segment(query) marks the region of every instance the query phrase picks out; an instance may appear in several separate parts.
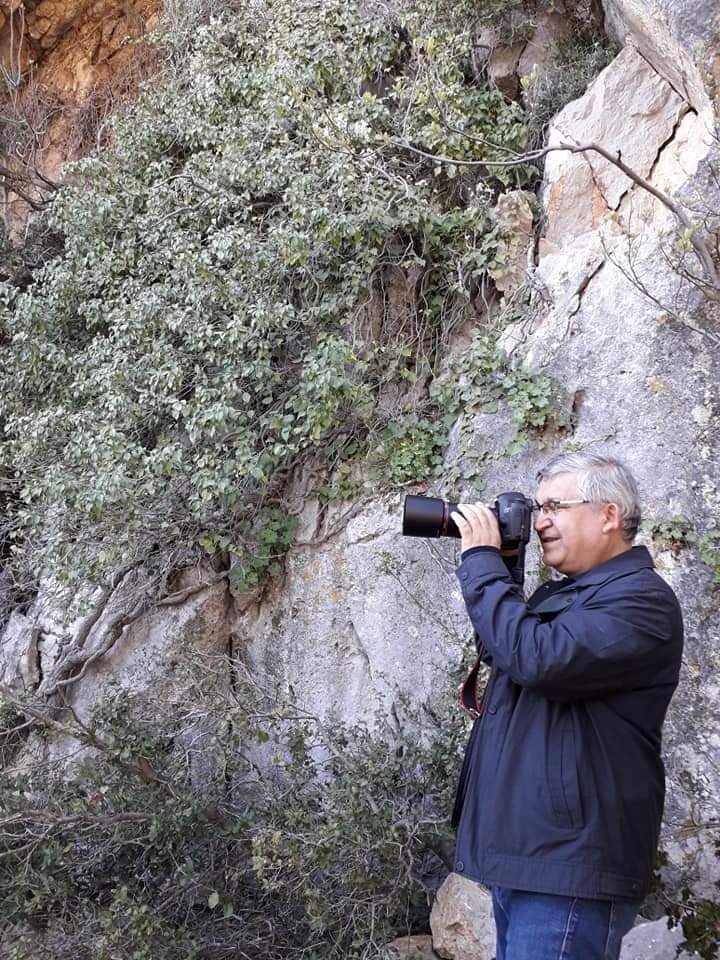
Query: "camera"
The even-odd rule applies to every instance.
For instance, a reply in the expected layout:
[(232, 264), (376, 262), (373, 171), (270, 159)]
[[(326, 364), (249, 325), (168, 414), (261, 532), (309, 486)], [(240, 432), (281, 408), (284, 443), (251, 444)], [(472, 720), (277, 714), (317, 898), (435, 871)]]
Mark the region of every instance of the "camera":
[[(437, 538), (445, 536), (459, 538), (460, 533), (450, 514), (459, 509), (457, 504), (437, 498), (410, 495), (405, 498), (402, 531), (403, 535), (420, 537)], [(507, 492), (499, 495), (491, 509), (497, 518), (502, 540), (501, 550), (515, 550), (529, 541), (532, 527), (532, 512), (535, 502), (518, 492)]]
[[(507, 492), (499, 495), (491, 508), (497, 519), (501, 535), (501, 552), (506, 566), (513, 580), (522, 587), (524, 580), (525, 549), (531, 534), (534, 501), (518, 492)], [(460, 533), (450, 514), (458, 509), (458, 505), (441, 499), (414, 495), (407, 495), (404, 504), (402, 534), (408, 536), (436, 538), (445, 536), (459, 538)]]

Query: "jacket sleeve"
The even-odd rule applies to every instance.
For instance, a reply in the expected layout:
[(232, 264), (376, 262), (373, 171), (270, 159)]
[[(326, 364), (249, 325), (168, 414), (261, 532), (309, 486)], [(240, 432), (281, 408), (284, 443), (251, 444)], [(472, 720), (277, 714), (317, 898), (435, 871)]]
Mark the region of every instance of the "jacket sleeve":
[(681, 629), (674, 606), (660, 584), (653, 590), (629, 590), (625, 578), (588, 591), (588, 600), (580, 598), (551, 622), (542, 624), (540, 617), (528, 611), (500, 561), (485, 557), (461, 564), (458, 574), (469, 615), (496, 667), (504, 672), (518, 685), (532, 689), (549, 698), (566, 701), (601, 696), (620, 691), (675, 681), (681, 641)]

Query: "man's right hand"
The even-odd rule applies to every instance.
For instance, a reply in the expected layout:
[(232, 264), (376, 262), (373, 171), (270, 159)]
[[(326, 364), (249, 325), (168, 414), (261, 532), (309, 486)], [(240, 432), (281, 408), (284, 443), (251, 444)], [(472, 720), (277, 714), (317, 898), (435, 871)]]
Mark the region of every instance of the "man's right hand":
[(451, 517), (456, 524), (461, 535), (461, 548), (463, 552), (476, 546), (488, 546), (500, 549), (502, 540), (496, 516), (488, 507), (481, 503), (474, 504), (458, 504), (458, 512), (452, 512)]

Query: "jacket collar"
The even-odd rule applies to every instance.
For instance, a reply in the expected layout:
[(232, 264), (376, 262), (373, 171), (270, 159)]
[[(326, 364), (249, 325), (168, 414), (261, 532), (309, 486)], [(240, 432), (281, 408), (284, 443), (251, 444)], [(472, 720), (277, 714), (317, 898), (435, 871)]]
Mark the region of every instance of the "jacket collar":
[(581, 587), (600, 584), (613, 579), (633, 573), (645, 568), (654, 569), (654, 563), (647, 548), (643, 546), (635, 546), (628, 550), (575, 577), (569, 578), (562, 582)]

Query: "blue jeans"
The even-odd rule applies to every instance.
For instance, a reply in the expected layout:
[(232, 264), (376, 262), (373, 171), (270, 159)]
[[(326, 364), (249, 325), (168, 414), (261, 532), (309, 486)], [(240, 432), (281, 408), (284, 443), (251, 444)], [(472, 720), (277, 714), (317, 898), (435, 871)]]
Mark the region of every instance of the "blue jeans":
[(618, 960), (622, 938), (630, 930), (642, 901), (612, 900), (608, 901), (532, 893), (495, 886), (492, 891), (494, 914), (497, 932), (496, 960)]

